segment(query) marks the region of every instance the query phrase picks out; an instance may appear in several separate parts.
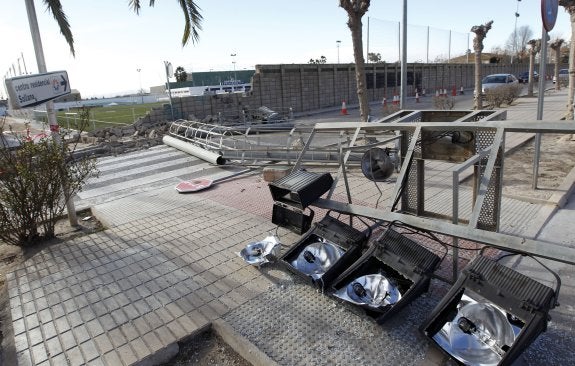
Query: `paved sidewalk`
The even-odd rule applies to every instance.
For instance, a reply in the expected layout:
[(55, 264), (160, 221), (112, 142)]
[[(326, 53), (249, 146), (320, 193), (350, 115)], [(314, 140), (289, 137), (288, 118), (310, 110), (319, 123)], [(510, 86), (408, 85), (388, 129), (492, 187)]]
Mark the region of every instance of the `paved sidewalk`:
[[(266, 182), (255, 174), (219, 184), (206, 191), (186, 195), (178, 194), (172, 185), (94, 205), (93, 212), (108, 228), (103, 231), (54, 245), (36, 254), (6, 276), (13, 332), (4, 335), (13, 338), (12, 348), (7, 349), (7, 365), (152, 365), (168, 359), (178, 351), (177, 343), (216, 323), (225, 336), (254, 345), (242, 354), (253, 363), (286, 365), (385, 364), (420, 365), (441, 364), (441, 359), (416, 329), (446, 291), (446, 284), (434, 280), (430, 292), (416, 300), (391, 321), (381, 326), (307, 285), (275, 265), (256, 268), (245, 264), (236, 254), (249, 243), (260, 240), (277, 229), (271, 222), (272, 199)], [(572, 364), (575, 338), (573, 317), (562, 316), (563, 324), (552, 322), (549, 330), (522, 356), (519, 365)], [(523, 98), (508, 110), (507, 120), (536, 120), (537, 98)], [(564, 110), (566, 91), (546, 94), (544, 119), (560, 119)], [(543, 205), (513, 205), (509, 209), (526, 217), (525, 226), (531, 227)], [(299, 236), (279, 227), (277, 233), (286, 247), (297, 241)], [(529, 134), (515, 134), (506, 139), (508, 149), (532, 138)], [(573, 287), (568, 285), (563, 309), (573, 309)], [(554, 212), (547, 212), (542, 226)], [(544, 230), (547, 239), (555, 238)]]

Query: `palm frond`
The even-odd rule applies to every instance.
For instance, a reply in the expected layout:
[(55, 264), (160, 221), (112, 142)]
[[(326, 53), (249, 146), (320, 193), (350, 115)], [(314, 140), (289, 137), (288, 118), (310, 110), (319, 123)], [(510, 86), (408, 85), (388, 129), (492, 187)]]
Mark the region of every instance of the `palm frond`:
[[(198, 31), (202, 30), (202, 24), (203, 18), (200, 12), (201, 10), (193, 0), (186, 0), (188, 13), (191, 18), (192, 42), (195, 43), (199, 40), (199, 33)], [(186, 42), (182, 44), (184, 45), (187, 43), (187, 39)]]
[(59, 26), (61, 34), (64, 36), (70, 48), (71, 53), (75, 57), (74, 41), (70, 26), (66, 16), (62, 8), (61, 4), (59, 0), (43, 0), (44, 4), (45, 4), (48, 11), (50, 11), (57, 22)]
[[(129, 6), (135, 13), (139, 15), (140, 7), (141, 9), (140, 1), (138, 0), (130, 0), (129, 2)], [(153, 6), (153, 4), (150, 4), (150, 6)]]

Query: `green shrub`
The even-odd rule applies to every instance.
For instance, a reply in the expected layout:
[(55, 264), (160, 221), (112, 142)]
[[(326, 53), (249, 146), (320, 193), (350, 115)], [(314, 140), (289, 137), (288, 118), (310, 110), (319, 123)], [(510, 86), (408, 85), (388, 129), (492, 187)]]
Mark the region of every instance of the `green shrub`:
[(89, 177), (98, 175), (94, 159), (74, 159), (66, 144), (58, 144), (51, 138), (46, 138), (38, 142), (22, 141), (17, 149), (0, 148), (0, 239), (9, 244), (21, 246), (28, 246), (40, 241), (55, 237), (55, 225), (64, 212), (68, 198), (79, 192)]

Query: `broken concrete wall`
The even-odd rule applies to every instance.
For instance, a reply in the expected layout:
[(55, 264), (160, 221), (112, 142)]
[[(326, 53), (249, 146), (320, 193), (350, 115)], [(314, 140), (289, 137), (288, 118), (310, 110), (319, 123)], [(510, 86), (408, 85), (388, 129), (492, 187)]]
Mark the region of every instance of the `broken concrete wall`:
[[(328, 108), (340, 108), (343, 100), (349, 105), (358, 104), (356, 89), (355, 68), (353, 64), (293, 64), (289, 65), (258, 65), (251, 81), (252, 89), (246, 93), (234, 93), (173, 98), (174, 119), (191, 119), (214, 122), (236, 119), (241, 120), (242, 111), (255, 110), (261, 106), (265, 106), (282, 114), (288, 115), (290, 108), (296, 113)], [(474, 64), (435, 64), (414, 63), (406, 65), (407, 82), (406, 95), (413, 98), (417, 89), (421, 97), (424, 90), (429, 95), (434, 95), (436, 90), (445, 89), (452, 94), (454, 87), (459, 93), (460, 87), (472, 91), (474, 84)], [(385, 97), (389, 100), (400, 93), (401, 77), (401, 68), (399, 63), (366, 64), (366, 79), (369, 101), (380, 101)], [(516, 65), (493, 64), (484, 64), (481, 71), (485, 75), (495, 73), (520, 71)], [(150, 123), (171, 119), (171, 111), (168, 103), (161, 108), (152, 110), (148, 117)]]

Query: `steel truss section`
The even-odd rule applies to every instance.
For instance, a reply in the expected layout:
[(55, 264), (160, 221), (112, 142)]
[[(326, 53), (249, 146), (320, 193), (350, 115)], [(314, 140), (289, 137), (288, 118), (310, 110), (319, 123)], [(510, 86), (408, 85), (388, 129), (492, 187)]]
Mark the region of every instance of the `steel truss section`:
[[(400, 196), (402, 182), (406, 179), (409, 170), (407, 162), (411, 161), (415, 153), (416, 142), (424, 132), (467, 131), (478, 133), (488, 130), (495, 132), (491, 141), (452, 169), (453, 189), (453, 202), (451, 222), (434, 217), (414, 216), (414, 212), (406, 213), (388, 209), (380, 209), (352, 204), (350, 189), (346, 186), (349, 201), (345, 203), (332, 200), (329, 196), (325, 199), (318, 199), (313, 206), (346, 214), (366, 217), (387, 222), (398, 221), (420, 229), (480, 243), (503, 250), (531, 255), (575, 265), (575, 250), (547, 242), (484, 230), (479, 226), (482, 210), (485, 206), (486, 193), (489, 189), (495, 170), (502, 169), (502, 149), (506, 132), (551, 133), (560, 133), (571, 134), (575, 133), (575, 126), (572, 122), (550, 121), (503, 121), (481, 120), (481, 124), (457, 121), (453, 122), (398, 122), (392, 123), (374, 122), (370, 123), (358, 122), (321, 123), (314, 126), (314, 133), (326, 132), (341, 133), (347, 131), (355, 135), (374, 136), (392, 132), (411, 134), (412, 138), (402, 153), (403, 162), (392, 197), (392, 201)], [(472, 166), (477, 166), (480, 161), (486, 162), (480, 167), (480, 174), (474, 185), (474, 202), (471, 216), (466, 225), (461, 225), (458, 209), (459, 197), (459, 173)], [(456, 277), (458, 252), (454, 249), (454, 280)], [(342, 158), (339, 172), (345, 177), (346, 164)], [(495, 211), (499, 214), (499, 208), (495, 207)], [(500, 206), (500, 199), (495, 203)], [(348, 150), (354, 146), (348, 146)], [(501, 165), (498, 169), (497, 164)]]

